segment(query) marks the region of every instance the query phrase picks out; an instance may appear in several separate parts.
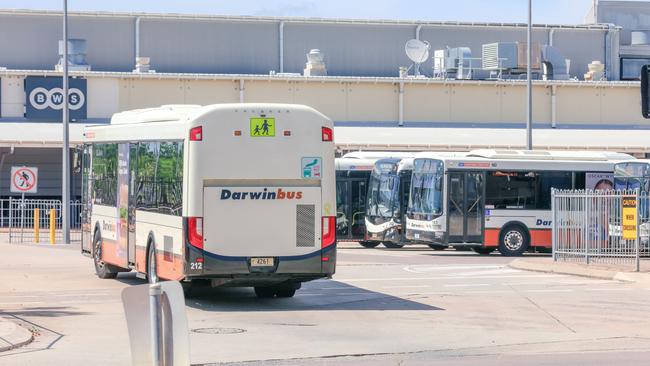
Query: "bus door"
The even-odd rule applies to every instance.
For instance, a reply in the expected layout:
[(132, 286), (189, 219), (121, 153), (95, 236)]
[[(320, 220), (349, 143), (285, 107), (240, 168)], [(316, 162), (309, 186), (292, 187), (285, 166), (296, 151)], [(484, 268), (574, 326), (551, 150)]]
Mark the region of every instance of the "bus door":
[(449, 172), (448, 195), (449, 198), (448, 207), (449, 212), (448, 217), (448, 241), (451, 243), (482, 243), (483, 237), (484, 211), (484, 187), (485, 177), (483, 172)]
[(128, 233), (127, 237), (128, 243), (128, 256), (130, 264), (135, 265), (136, 261), (136, 250), (135, 221), (136, 209), (137, 187), (136, 179), (137, 175), (136, 166), (137, 168), (138, 144), (136, 143), (131, 143), (129, 151), (129, 184), (127, 221)]
[(365, 234), (365, 220), (366, 202), (367, 180), (363, 179), (343, 179), (339, 178), (336, 182), (337, 198), (337, 236), (341, 238), (363, 238)]
[(130, 154), (138, 155), (135, 150), (136, 144), (122, 143), (118, 145), (118, 176), (117, 209), (118, 221), (117, 230), (117, 243), (118, 249), (116, 255), (122, 263), (113, 263), (124, 268), (129, 268), (130, 264), (135, 263), (135, 241), (131, 231), (134, 230), (133, 211), (133, 196), (135, 185), (131, 179), (135, 161), (130, 159)]
[(91, 162), (90, 160), (92, 155), (91, 153), (92, 145), (86, 145), (83, 147), (82, 162), (82, 166), (81, 170), (82, 174), (82, 189), (81, 196), (82, 200), (81, 215), (81, 219), (82, 253), (86, 255), (91, 255), (92, 247), (92, 242), (91, 217), (92, 193), (90, 175)]

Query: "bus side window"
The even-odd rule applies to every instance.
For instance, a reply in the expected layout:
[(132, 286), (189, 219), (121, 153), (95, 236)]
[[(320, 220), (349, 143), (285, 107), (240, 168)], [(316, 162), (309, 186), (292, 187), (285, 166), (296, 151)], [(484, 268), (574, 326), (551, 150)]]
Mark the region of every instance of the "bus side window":
[(578, 189), (582, 190), (585, 189), (586, 183), (586, 173), (584, 172), (575, 172), (574, 175), (574, 182), (573, 189)]

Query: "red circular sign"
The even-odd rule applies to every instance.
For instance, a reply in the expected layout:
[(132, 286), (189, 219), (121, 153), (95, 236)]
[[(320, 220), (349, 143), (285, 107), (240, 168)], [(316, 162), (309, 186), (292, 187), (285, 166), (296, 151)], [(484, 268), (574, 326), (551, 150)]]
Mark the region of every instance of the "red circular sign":
[(16, 189), (23, 192), (27, 192), (33, 189), (36, 184), (36, 175), (31, 169), (25, 168), (21, 168), (16, 170), (12, 179), (12, 183)]

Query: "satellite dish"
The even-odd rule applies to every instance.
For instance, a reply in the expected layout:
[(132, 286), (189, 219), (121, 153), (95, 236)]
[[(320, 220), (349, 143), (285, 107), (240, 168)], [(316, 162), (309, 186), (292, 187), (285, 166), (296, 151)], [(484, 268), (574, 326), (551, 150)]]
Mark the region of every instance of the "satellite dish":
[(426, 61), (429, 57), (429, 51), (431, 47), (429, 43), (425, 41), (424, 42), (417, 39), (412, 39), (407, 41), (405, 45), (405, 51), (410, 60), (415, 63), (415, 75), (419, 77), (419, 68), (420, 64)]

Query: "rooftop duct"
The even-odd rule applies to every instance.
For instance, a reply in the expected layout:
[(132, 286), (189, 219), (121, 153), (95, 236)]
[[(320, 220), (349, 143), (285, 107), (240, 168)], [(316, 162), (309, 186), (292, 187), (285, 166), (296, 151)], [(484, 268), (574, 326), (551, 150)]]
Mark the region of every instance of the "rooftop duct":
[(307, 55), (307, 59), (308, 61), (304, 70), (304, 76), (327, 76), (327, 71), (324, 60), (324, 54), (318, 49), (312, 49)]

